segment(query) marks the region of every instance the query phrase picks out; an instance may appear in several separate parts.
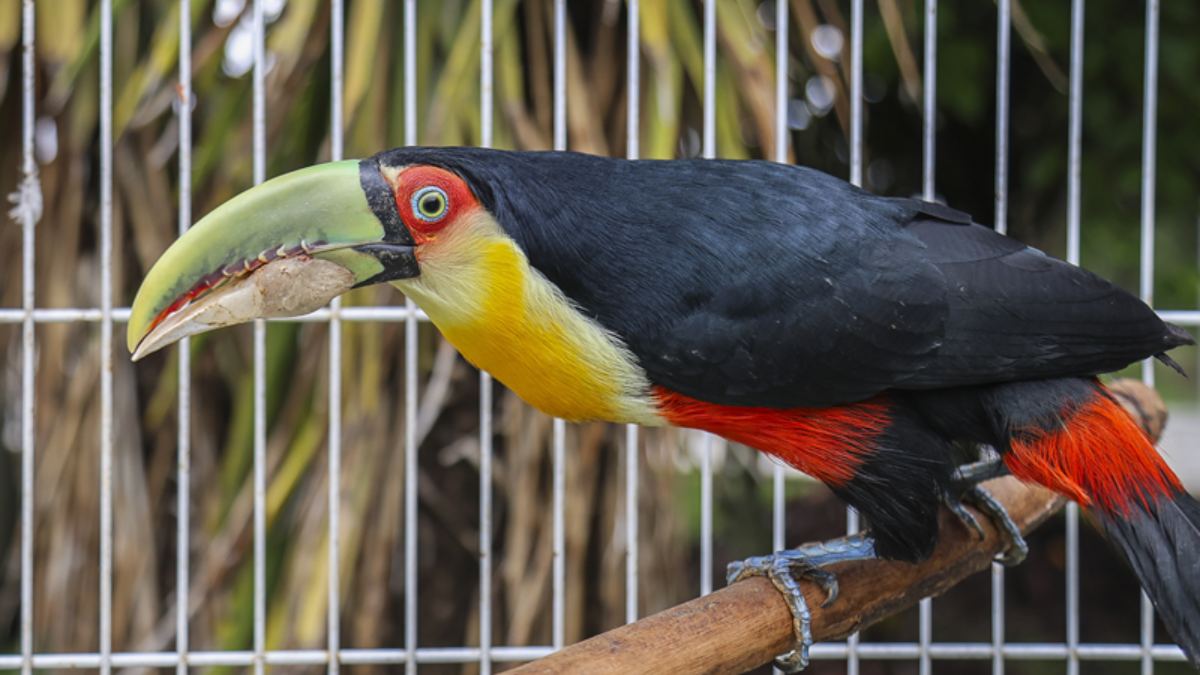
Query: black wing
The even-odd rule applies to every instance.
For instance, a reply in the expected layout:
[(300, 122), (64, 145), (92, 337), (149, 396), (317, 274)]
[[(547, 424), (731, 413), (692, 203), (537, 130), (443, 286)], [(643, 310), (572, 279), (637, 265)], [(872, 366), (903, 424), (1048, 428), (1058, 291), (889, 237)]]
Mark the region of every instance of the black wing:
[(874, 196), (815, 170), (771, 163), (698, 160), (631, 162), (564, 153), (505, 153), (475, 150), (429, 151), (391, 160), (439, 163), (462, 174), (539, 269), (589, 315), (624, 340), (655, 384), (713, 403), (783, 407), (829, 405), (860, 400), (888, 388), (924, 388), (1107, 372), (1185, 342), (1187, 335), (1162, 323), (1142, 302), (1096, 276), (974, 224), (964, 214), (933, 204)]

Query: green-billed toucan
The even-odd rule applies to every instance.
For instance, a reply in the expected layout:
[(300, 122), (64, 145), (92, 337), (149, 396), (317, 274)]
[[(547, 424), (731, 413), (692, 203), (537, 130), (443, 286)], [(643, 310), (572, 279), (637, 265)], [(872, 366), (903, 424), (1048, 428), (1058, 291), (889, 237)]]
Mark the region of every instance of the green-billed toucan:
[[(971, 499), (1006, 524), (1005, 513), (975, 483), (1004, 470), (1072, 498), (1085, 507), (1124, 554), (1190, 661), (1200, 666), (1200, 510), (1147, 438), (1095, 376), (1165, 352), (1194, 340), (1132, 295), (1097, 276), (972, 222), (969, 216), (936, 203), (873, 195), (813, 169), (767, 162), (706, 160), (632, 161), (575, 154), (455, 148), (400, 148), (363, 160), (316, 165), (266, 182), (218, 207), (172, 245), (147, 275), (132, 307), (127, 338), (135, 359), (193, 333), (260, 317), (305, 313), (352, 287), (388, 281), (417, 303), (463, 356), (544, 412), (565, 418), (698, 428), (766, 452), (823, 481), (863, 514), (871, 527), (834, 556), (921, 560), (936, 543), (939, 505), (946, 503), (970, 523), (961, 501)], [(796, 571), (836, 588), (807, 548), (733, 564), (733, 575), (766, 574), (785, 592)], [(798, 646), (785, 665), (803, 666), (810, 641), (803, 596), (784, 592), (798, 619)], [(1024, 544), (1008, 522), (1013, 559)]]

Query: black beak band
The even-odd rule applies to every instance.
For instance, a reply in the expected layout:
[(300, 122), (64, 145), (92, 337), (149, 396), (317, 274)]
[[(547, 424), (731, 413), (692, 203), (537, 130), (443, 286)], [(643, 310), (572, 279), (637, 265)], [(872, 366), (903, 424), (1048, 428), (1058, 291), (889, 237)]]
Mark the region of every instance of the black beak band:
[(373, 255), (383, 266), (384, 271), (354, 286), (359, 287), (401, 279), (412, 278), (419, 275), (419, 269), (414, 253), (415, 242), (398, 214), (393, 190), (384, 178), (377, 161), (373, 157), (359, 161), (360, 183), (368, 204), (374, 214), (383, 226), (385, 233), (382, 242), (357, 246), (355, 250)]
[(412, 278), (418, 276), (420, 272), (415, 256), (413, 246), (384, 243), (366, 244), (354, 247), (354, 250), (371, 254), (383, 265), (383, 271), (355, 285), (355, 288), (396, 280)]
[(383, 241), (387, 243), (413, 246), (415, 243), (397, 212), (395, 196), (391, 187), (384, 178), (376, 159), (368, 158), (359, 161), (359, 171), (360, 183), (368, 204), (374, 214), (383, 226), (385, 233)]

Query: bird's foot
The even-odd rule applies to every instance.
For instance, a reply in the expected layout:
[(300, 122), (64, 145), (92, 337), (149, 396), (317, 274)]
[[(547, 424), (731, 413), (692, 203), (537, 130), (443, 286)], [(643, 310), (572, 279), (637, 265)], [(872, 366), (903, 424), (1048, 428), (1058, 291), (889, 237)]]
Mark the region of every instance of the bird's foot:
[(826, 595), (820, 606), (826, 607), (836, 600), (838, 593), (838, 584), (836, 576), (822, 567), (833, 563), (875, 558), (874, 541), (867, 535), (858, 534), (828, 541), (806, 544), (794, 549), (780, 551), (770, 555), (753, 557), (729, 564), (727, 571), (728, 584), (753, 576), (764, 576), (780, 591), (791, 612), (796, 643), (792, 651), (776, 658), (775, 665), (784, 672), (794, 673), (804, 669), (809, 664), (809, 650), (813, 642), (811, 627), (812, 618), (810, 610), (801, 590), (800, 580), (807, 579), (819, 585)]
[(991, 519), (1007, 541), (1007, 545), (1004, 552), (997, 556), (997, 561), (1007, 566), (1015, 566), (1024, 560), (1028, 552), (1028, 547), (1019, 528), (1009, 515), (1002, 504), (998, 501), (985, 489), (976, 483), (964, 488), (958, 497), (947, 496), (945, 503), (958, 520), (974, 532), (982, 540), (985, 534), (978, 520), (972, 512), (966, 508), (966, 504), (973, 506)]
[(1007, 543), (1005, 550), (997, 557), (997, 561), (1007, 566), (1014, 566), (1023, 562), (1028, 553), (1028, 546), (1019, 528), (1000, 502), (981, 486), (975, 485), (963, 495), (964, 500), (970, 501), (973, 506), (991, 518), (993, 522), (1000, 530)]

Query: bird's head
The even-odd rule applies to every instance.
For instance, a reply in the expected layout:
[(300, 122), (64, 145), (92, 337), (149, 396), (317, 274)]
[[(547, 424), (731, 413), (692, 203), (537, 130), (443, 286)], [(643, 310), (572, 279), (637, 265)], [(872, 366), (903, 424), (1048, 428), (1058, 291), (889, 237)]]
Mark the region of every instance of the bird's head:
[(190, 335), (259, 318), (302, 315), (320, 307), (349, 289), (389, 281), (401, 286), (425, 284), (422, 274), (435, 277), (464, 267), (463, 257), (478, 256), (500, 230), (465, 178), (431, 151), (394, 151), (363, 160), (331, 162), (285, 174), (242, 193), (210, 212), (168, 248), (147, 274), (133, 302), (126, 340), (135, 360)]

